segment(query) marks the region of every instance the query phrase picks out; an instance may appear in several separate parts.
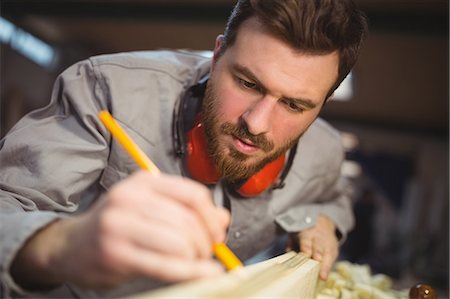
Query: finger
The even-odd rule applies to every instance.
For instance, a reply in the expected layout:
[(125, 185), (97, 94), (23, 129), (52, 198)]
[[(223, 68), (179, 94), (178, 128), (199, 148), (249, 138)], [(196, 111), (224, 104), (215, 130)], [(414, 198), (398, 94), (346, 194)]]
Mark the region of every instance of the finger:
[(328, 254), (324, 254), (321, 265), (319, 275), (322, 280), (326, 280), (333, 265), (335, 260), (335, 256), (333, 254), (327, 253)]
[(228, 226), (230, 222), (230, 213), (228, 209), (221, 207), (217, 207), (219, 214), (219, 220), (221, 223), (223, 227), (228, 227)]
[(313, 239), (301, 232), (299, 240), (300, 244), (300, 251), (304, 253), (307, 257), (311, 257), (312, 255), (312, 253)]
[(320, 273), (319, 275), (321, 279), (326, 280), (331, 269), (338, 256), (339, 252), (339, 247), (337, 239), (331, 239), (331, 237), (328, 241), (330, 242), (325, 245), (327, 246), (324, 252), (321, 265)]
[[(149, 207), (151, 209), (144, 209), (143, 217), (130, 219), (126, 227), (132, 228), (134, 222), (136, 229), (140, 228), (141, 233), (133, 235), (139, 235), (141, 239), (144, 239), (152, 243), (162, 243), (162, 239), (166, 242), (165, 251), (171, 246), (173, 251), (184, 251), (185, 254), (192, 253), (192, 257), (199, 258), (197, 257), (207, 258), (211, 257), (212, 252), (210, 239), (200, 220), (193, 214), (191, 210), (181, 205), (163, 200), (159, 200), (157, 204)], [(175, 245), (182, 246), (175, 250)], [(182, 242), (185, 244), (177, 244)]]
[[(126, 223), (122, 218), (128, 214), (142, 222), (146, 221), (157, 227), (163, 227), (178, 234), (180, 238), (190, 239), (191, 243), (187, 247), (187, 253), (191, 253), (190, 249), (194, 249), (196, 256), (207, 257), (211, 256), (211, 239), (207, 230), (206, 230), (202, 221), (197, 214), (185, 205), (171, 199), (164, 197), (145, 186), (135, 179), (123, 185), (119, 188), (115, 188), (111, 193), (113, 198), (110, 206), (120, 213), (115, 219), (111, 217), (117, 223)], [(122, 198), (126, 192), (126, 201)], [(126, 226), (132, 229), (131, 225), (127, 224)], [(150, 235), (148, 232), (142, 235)], [(129, 220), (135, 223), (137, 221)]]
[(143, 270), (142, 273), (150, 277), (154, 277), (155, 274), (160, 275), (160, 279), (171, 281), (183, 281), (207, 277), (213, 277), (224, 273), (225, 271), (222, 265), (214, 260), (185, 260), (166, 257), (157, 259), (159, 268), (155, 268), (153, 264), (149, 272)]
[(166, 196), (182, 203), (189, 207), (198, 214), (207, 228), (211, 237), (214, 242), (222, 242), (225, 238), (225, 233), (226, 227), (216, 219), (221, 217), (219, 210), (214, 206), (211, 194), (207, 188), (199, 183), (184, 178), (164, 175), (159, 175), (153, 183), (152, 187), (153, 187)]
[(108, 226), (109, 233), (105, 238), (114, 238), (116, 242), (129, 243), (148, 251), (154, 251), (159, 253), (181, 257), (189, 259), (194, 259), (200, 257), (199, 250), (209, 252), (203, 257), (210, 257), (212, 252), (207, 242), (203, 249), (198, 249), (199, 244), (194, 244), (193, 240), (187, 235), (182, 233), (177, 227), (174, 227), (170, 224), (164, 224), (153, 221), (145, 221), (133, 215), (114, 215), (118, 213), (111, 212), (111, 218), (115, 216), (116, 221)]
[(316, 239), (313, 244), (312, 257), (313, 259), (318, 261), (321, 262), (323, 258), (324, 254), (324, 246), (320, 241)]
[(163, 226), (173, 231), (173, 233), (178, 234), (179, 238), (184, 238), (190, 242), (190, 246), (195, 249), (196, 257), (201, 257), (206, 258), (211, 256), (211, 239), (207, 230), (206, 230), (202, 221), (193, 211), (185, 206), (173, 201), (164, 199), (161, 199), (144, 209), (144, 214), (145, 220), (159, 226)]
[(126, 245), (116, 248), (117, 252), (121, 253), (121, 256), (125, 258), (123, 262), (130, 268), (141, 275), (166, 281), (174, 282), (179, 281), (183, 281), (197, 278), (215, 276), (224, 272), (223, 267), (217, 262), (211, 259), (198, 259), (194, 260), (184, 259), (166, 255), (156, 254), (154, 252), (137, 249)]

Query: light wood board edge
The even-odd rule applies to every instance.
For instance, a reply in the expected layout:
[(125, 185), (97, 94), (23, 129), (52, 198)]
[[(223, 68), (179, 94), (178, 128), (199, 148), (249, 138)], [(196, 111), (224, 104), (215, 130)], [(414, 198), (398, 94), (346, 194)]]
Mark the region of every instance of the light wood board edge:
[(129, 299), (174, 298), (258, 298), (267, 297), (278, 298), (313, 298), (317, 282), (319, 270), (319, 263), (306, 257), (300, 253), (296, 253), (292, 251), (268, 260), (226, 273), (220, 276), (186, 283), (182, 283), (129, 297)]

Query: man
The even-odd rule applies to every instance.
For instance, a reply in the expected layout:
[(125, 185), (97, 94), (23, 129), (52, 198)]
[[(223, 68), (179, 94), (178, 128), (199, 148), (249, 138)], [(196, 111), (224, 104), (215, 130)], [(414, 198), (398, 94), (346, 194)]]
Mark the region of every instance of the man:
[[(365, 19), (350, 0), (294, 1), (239, 1), (228, 23), (225, 33), (217, 37), (212, 60), (191, 52), (174, 51), (127, 53), (94, 57), (70, 67), (57, 79), (49, 106), (25, 116), (2, 141), (0, 154), (1, 251), (1, 278), (5, 294), (49, 294), (63, 287), (80, 296), (106, 294), (129, 294), (150, 286), (144, 278), (173, 282), (214, 275), (224, 270), (212, 258), (211, 244), (224, 241), (244, 261), (287, 232), (299, 242), (301, 251), (321, 262), (320, 278), (325, 279), (338, 253), (338, 245), (353, 225), (351, 207), (346, 186), (339, 175), (343, 154), (338, 135), (331, 127), (317, 117), (323, 105), (354, 65), (365, 31)], [(102, 125), (97, 116), (100, 110), (109, 110), (136, 142), (164, 173), (156, 177), (141, 171)], [(254, 182), (270, 177), (263, 187)], [(78, 293), (81, 289), (98, 291), (93, 293)]]

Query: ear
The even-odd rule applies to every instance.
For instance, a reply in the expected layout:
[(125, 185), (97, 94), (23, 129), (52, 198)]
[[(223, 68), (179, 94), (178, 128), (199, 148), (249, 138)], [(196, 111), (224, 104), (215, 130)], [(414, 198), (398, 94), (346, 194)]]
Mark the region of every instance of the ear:
[(221, 52), (220, 54), (223, 45), (224, 37), (222, 34), (216, 37), (215, 45), (213, 53), (213, 57), (211, 69), (211, 71), (214, 67), (221, 54)]

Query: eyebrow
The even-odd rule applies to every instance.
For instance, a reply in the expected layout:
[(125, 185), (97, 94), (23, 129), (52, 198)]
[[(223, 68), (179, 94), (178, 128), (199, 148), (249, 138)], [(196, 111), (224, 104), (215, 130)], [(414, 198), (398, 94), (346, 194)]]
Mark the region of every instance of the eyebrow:
[[(233, 63), (232, 68), (235, 72), (239, 73), (244, 76), (251, 80), (258, 85), (261, 89), (265, 91), (268, 90), (265, 86), (250, 69), (246, 67), (239, 64), (234, 64)], [(309, 99), (301, 98), (296, 98), (284, 97), (283, 95), (282, 99), (294, 102), (303, 106), (308, 109), (312, 109), (316, 107), (318, 106), (314, 102)]]

